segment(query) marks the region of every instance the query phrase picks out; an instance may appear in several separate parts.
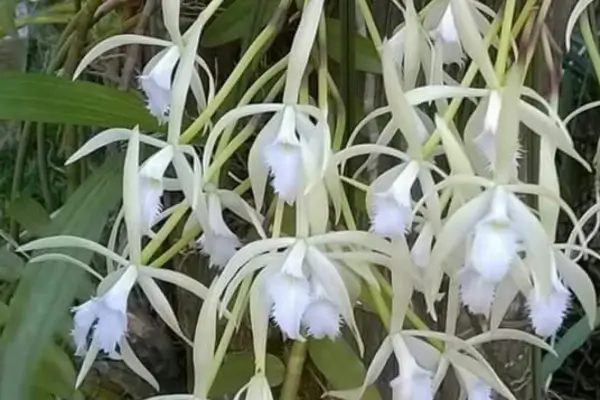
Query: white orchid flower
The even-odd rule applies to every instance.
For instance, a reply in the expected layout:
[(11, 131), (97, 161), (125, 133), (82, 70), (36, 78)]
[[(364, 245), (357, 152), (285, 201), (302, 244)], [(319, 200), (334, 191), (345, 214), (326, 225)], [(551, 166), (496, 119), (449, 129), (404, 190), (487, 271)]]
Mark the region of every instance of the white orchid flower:
[[(410, 229), (412, 222), (412, 204), (413, 202), (411, 192), (419, 172), (419, 163), (415, 161), (408, 162), (387, 190), (373, 193), (371, 225), (371, 230), (375, 233), (387, 237), (391, 237), (403, 235)], [(377, 182), (373, 184), (376, 187)]]
[[(163, 49), (144, 66), (139, 82), (147, 100), (148, 110), (162, 123), (166, 122), (171, 107), (172, 87), (174, 83), (174, 72), (176, 64), (181, 61), (189, 59), (191, 67), (190, 74), (185, 80), (185, 94), (190, 86), (200, 109), (204, 108), (206, 104), (214, 95), (214, 79), (208, 65), (196, 53), (197, 43), (205, 22), (215, 10), (210, 9), (206, 10), (207, 15), (203, 12), (183, 35), (179, 30), (179, 13), (178, 2), (170, 2), (163, 0), (167, 12), (163, 12), (164, 22), (171, 40), (167, 40), (135, 34), (116, 35), (102, 41), (92, 48), (83, 58), (77, 67), (73, 75), (73, 80), (77, 78), (92, 62), (103, 54), (117, 47), (132, 44), (138, 44), (156, 46)], [(207, 95), (205, 91), (196, 64), (202, 69), (208, 78), (209, 88)], [(183, 55), (189, 53), (190, 57)]]
[(141, 218), (142, 232), (146, 233), (151, 232), (152, 228), (159, 214), (162, 210), (161, 198), (164, 191), (163, 179), (167, 168), (172, 162), (174, 151), (173, 146), (168, 146), (161, 149), (147, 160), (141, 167), (139, 172), (140, 186), (140, 192), (141, 208), (140, 206)]
[[(85, 356), (76, 383), (77, 387), (82, 383), (99, 351), (107, 353), (109, 357), (123, 360), (134, 372), (157, 389), (159, 384), (152, 375), (141, 363), (131, 348), (127, 340), (128, 321), (127, 312), (127, 300), (134, 285), (138, 285), (155, 311), (170, 329), (190, 346), (192, 342), (187, 338), (181, 329), (172, 308), (156, 280), (167, 282), (181, 287), (201, 299), (207, 297), (208, 289), (204, 285), (186, 275), (171, 270), (152, 268), (136, 264), (129, 260), (94, 242), (81, 238), (69, 236), (57, 236), (35, 240), (21, 247), (21, 251), (29, 251), (73, 247), (95, 252), (119, 264), (120, 268), (103, 277), (89, 266), (74, 258), (63, 254), (48, 253), (32, 258), (29, 262), (60, 261), (83, 269), (101, 281), (98, 286), (97, 295), (88, 301), (74, 308), (74, 327), (72, 334), (76, 347), (76, 354)], [(91, 332), (91, 342), (87, 341)], [(231, 317), (227, 311), (227, 318)]]
[(491, 282), (500, 282), (507, 273), (513, 260), (517, 257), (518, 241), (518, 235), (514, 228), (514, 224), (509, 217), (508, 210), (508, 194), (501, 186), (494, 191), (489, 210), (483, 218), (474, 226), (473, 239), (471, 244), (470, 261), (474, 269), (485, 279)]
[(173, 72), (180, 57), (180, 51), (178, 47), (172, 46), (157, 60), (152, 63), (148, 63), (144, 68), (142, 74), (138, 77), (140, 85), (146, 96), (148, 110), (162, 123), (167, 122), (171, 99), (171, 91), (173, 76)]
[[(358, 274), (376, 285), (376, 281), (368, 270), (362, 271), (371, 262), (391, 269), (392, 262), (391, 255), (395, 250), (387, 240), (369, 233), (356, 231), (348, 232), (340, 231), (300, 238), (285, 237), (265, 239), (248, 244), (239, 250), (228, 262), (217, 281), (217, 293), (223, 292), (223, 305), (227, 305), (243, 280), (260, 270), (251, 287), (251, 298), (260, 298), (251, 308), (251, 318), (266, 322), (270, 316), (287, 337), (303, 341), (305, 336), (336, 338), (342, 322), (348, 327), (355, 337), (362, 353), (363, 347), (353, 314), (356, 288), (347, 275)], [(356, 250), (340, 252), (336, 250), (347, 246)], [(365, 253), (365, 249), (378, 250), (379, 254)], [(262, 330), (262, 322), (252, 331)], [(322, 249), (330, 247), (335, 250), (330, 252)]]
[(120, 358), (118, 351), (121, 347), (127, 331), (127, 301), (130, 293), (138, 277), (138, 269), (134, 266), (128, 266), (114, 285), (106, 292), (74, 308), (74, 327), (72, 334), (77, 347), (76, 354), (83, 355), (88, 349), (88, 336), (92, 331), (92, 336), (98, 347), (110, 357), (116, 359)]
[[(305, 107), (283, 106), (281, 110), (276, 113), (260, 132), (252, 147), (249, 157), (249, 166), (251, 178), (258, 181), (260, 188), (260, 180), (266, 179), (264, 171), (268, 170), (271, 176), (271, 184), (275, 193), (289, 204), (294, 204), (298, 196), (304, 195), (315, 183), (320, 181), (324, 176), (330, 152), (330, 136), (328, 127), (319, 111), (315, 110), (307, 110), (320, 121), (315, 125), (304, 111)], [(260, 195), (255, 191), (255, 195), (260, 199)]]
[(218, 192), (214, 191), (207, 194), (207, 208), (206, 212), (208, 221), (208, 225), (205, 229), (205, 233), (199, 238), (198, 243), (200, 245), (202, 253), (210, 257), (210, 266), (223, 267), (241, 246), (242, 244), (236, 234), (232, 232), (223, 219), (223, 212), (220, 198)]
[[(317, 262), (327, 258), (320, 251), (312, 247), (307, 247), (304, 242), (300, 241), (289, 250), (279, 270), (266, 281), (266, 288), (272, 304), (272, 317), (287, 337), (298, 340), (303, 338), (301, 327), (305, 328), (308, 334), (316, 338), (322, 338), (327, 336), (333, 339), (339, 335), (340, 317), (339, 305), (335, 303), (316, 273), (314, 269), (320, 267)], [(336, 269), (335, 272), (340, 281), (344, 282)], [(337, 267), (331, 264), (332, 269)]]

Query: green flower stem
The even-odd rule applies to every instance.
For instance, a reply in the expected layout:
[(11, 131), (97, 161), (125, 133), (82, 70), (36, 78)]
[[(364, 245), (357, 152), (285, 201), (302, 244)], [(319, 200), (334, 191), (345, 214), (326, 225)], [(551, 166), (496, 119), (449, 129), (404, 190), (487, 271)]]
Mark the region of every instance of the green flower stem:
[[(259, 122), (259, 117), (253, 117), (249, 123), (245, 126), (243, 130), (236, 135), (222, 150), (215, 153), (214, 161), (210, 165), (206, 173), (205, 180), (208, 182), (217, 177), (219, 174), (220, 169), (227, 161), (253, 134)], [(271, 101), (282, 91), (285, 80), (283, 75), (273, 86), (263, 101), (267, 103)], [(226, 139), (222, 139), (220, 143), (221, 143)]]
[(265, 27), (248, 48), (226, 81), (213, 99), (201, 113), (197, 119), (191, 124), (181, 136), (180, 142), (184, 144), (189, 143), (199, 134), (214, 115), (218, 109), (233, 90), (243, 74), (251, 64), (254, 59), (260, 55), (263, 51), (272, 41), (279, 29), (281, 24), (284, 20), (288, 8), (292, 0), (281, 0), (279, 6), (269, 24)]
[(365, 22), (366, 28), (376, 49), (379, 50), (382, 48), (383, 42), (372, 14), (369, 6), (366, 0), (357, 0), (360, 11), (363, 17)]
[(300, 387), (302, 373), (307, 353), (308, 345), (308, 341), (294, 341), (291, 350), (287, 364), (285, 379), (282, 388), (280, 400), (296, 400), (299, 387)]
[(346, 127), (346, 111), (344, 103), (340, 93), (330, 73), (328, 73), (327, 77), (329, 88), (330, 93), (334, 99), (336, 106), (336, 118), (335, 129), (333, 138), (332, 147), (333, 151), (336, 152), (340, 150), (341, 148), (345, 133)]
[[(288, 56), (285, 56), (266, 71), (247, 89), (236, 106), (241, 107), (250, 103), (254, 97), (258, 94), (260, 90), (264, 88), (269, 82), (283, 71), (287, 65)], [(220, 153), (227, 144), (228, 144), (235, 129), (236, 123), (232, 123), (223, 134), (222, 138), (219, 141), (216, 152)], [(266, 99), (264, 102), (268, 102)]]
[(515, 11), (516, 5), (516, 0), (506, 0), (504, 11), (502, 17), (502, 26), (499, 46), (496, 60), (495, 69), (496, 74), (500, 82), (502, 82), (506, 70), (512, 37), (511, 33)]
[(243, 312), (249, 300), (249, 292), (252, 281), (251, 277), (245, 279), (240, 286), (234, 307), (232, 311), (232, 318), (228, 319), (226, 326), (220, 340), (213, 359), (213, 363), (206, 381), (207, 392), (210, 392), (210, 389), (215, 379), (222, 364), (234, 333), (244, 313)]
[(181, 238), (175, 243), (166, 251), (149, 264), (149, 267), (157, 268), (161, 268), (163, 266), (179, 253), (179, 252), (185, 248), (195, 239), (201, 234), (202, 228), (198, 225), (183, 232)]
[[(183, 232), (181, 238), (166, 251), (149, 264), (150, 267), (159, 268), (163, 266), (182, 250), (202, 232), (202, 228), (199, 226), (195, 226)], [(249, 179), (246, 179), (235, 188), (234, 192), (241, 195), (248, 191), (251, 187)], [(153, 240), (158, 240), (156, 236), (144, 249), (143, 255), (144, 257), (145, 252), (151, 252), (146, 248), (156, 246), (157, 249), (160, 245), (153, 244)], [(170, 226), (169, 233), (175, 228), (176, 224), (169, 220), (164, 224)], [(174, 219), (178, 217), (174, 213), (169, 217)]]
[(189, 209), (189, 205), (185, 200), (176, 207), (174, 211), (156, 234), (154, 238), (144, 248), (142, 254), (142, 264), (145, 266), (155, 253), (174, 229)]
[(579, 24), (586, 49), (588, 53), (593, 66), (596, 77), (599, 82), (600, 80), (600, 55), (596, 41), (593, 33), (591, 27), (590, 21), (590, 17), (588, 11), (584, 11), (579, 21)]
[[(391, 313), (382, 295), (380, 288), (374, 285), (369, 285), (368, 288), (371, 296), (373, 300), (376, 311), (383, 325), (388, 332), (390, 331), (391, 317)], [(373, 270), (376, 268), (372, 268)]]
[[(18, 146), (12, 182), (11, 196), (11, 200), (15, 201), (20, 195), (25, 166), (31, 133), (32, 127), (32, 122), (27, 121), (24, 124), (19, 136), (19, 144)], [(14, 239), (18, 239), (19, 231), (19, 226), (16, 220), (12, 219), (10, 223), (10, 229), (11, 235)]]
[(53, 211), (52, 194), (50, 188), (48, 172), (46, 146), (46, 136), (44, 130), (45, 125), (42, 123), (38, 123), (36, 127), (36, 144), (37, 166), (40, 181), (40, 185), (45, 208), (49, 211)]
[(318, 106), (327, 116), (328, 112), (328, 91), (329, 93), (328, 84), (328, 61), (327, 46), (326, 25), (325, 16), (321, 15), (318, 31)]

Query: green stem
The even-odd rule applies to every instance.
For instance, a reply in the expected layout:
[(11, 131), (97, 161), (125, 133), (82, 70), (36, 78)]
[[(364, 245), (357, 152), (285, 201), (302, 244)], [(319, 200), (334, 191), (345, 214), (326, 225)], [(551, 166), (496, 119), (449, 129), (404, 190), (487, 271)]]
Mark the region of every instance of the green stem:
[(259, 55), (267, 46), (271, 42), (275, 35), (279, 30), (291, 1), (292, 0), (281, 0), (277, 10), (269, 23), (256, 38), (242, 57), (226, 81), (213, 99), (202, 112), (199, 116), (186, 130), (181, 136), (180, 143), (190, 143), (200, 133), (235, 87), (239, 80), (247, 69), (251, 64), (253, 59)]
[[(19, 139), (19, 146), (18, 146), (14, 172), (13, 174), (11, 194), (11, 200), (15, 201), (20, 195), (26, 160), (27, 151), (32, 127), (32, 123), (28, 121), (23, 124), (23, 127)], [(17, 222), (13, 219), (10, 224), (11, 235), (14, 239), (18, 238), (19, 227)]]
[(300, 386), (302, 373), (307, 353), (307, 341), (294, 341), (291, 350), (287, 364), (285, 379), (282, 388), (280, 400), (296, 400), (297, 398), (298, 390)]
[(371, 296), (374, 302), (374, 304), (377, 313), (380, 318), (381, 322), (385, 326), (386, 331), (390, 331), (391, 318), (391, 314), (389, 309), (383, 297), (380, 289), (374, 285), (369, 285), (368, 287)]
[[(220, 144), (225, 140), (229, 141), (220, 152), (219, 150), (215, 153), (214, 160), (206, 171), (205, 180), (207, 182), (218, 176), (220, 169), (225, 163), (253, 134), (260, 119), (255, 116), (248, 123), (230, 142), (228, 136), (221, 139)], [(266, 103), (271, 102), (283, 88), (284, 80), (283, 75), (273, 86), (263, 101)], [(228, 134), (230, 132), (225, 132), (224, 135)]]
[(44, 133), (44, 123), (38, 123), (36, 129), (36, 143), (37, 165), (40, 181), (40, 185), (45, 207), (49, 212), (53, 210), (52, 196), (49, 183), (48, 168), (46, 158), (46, 139)]
[(593, 33), (591, 28), (590, 17), (587, 11), (584, 11), (579, 21), (580, 28), (587, 52), (592, 63), (597, 80), (600, 82), (600, 55), (596, 41)]
[(183, 217), (189, 208), (189, 205), (184, 201), (178, 205), (174, 211), (156, 234), (154, 238), (145, 246), (142, 255), (142, 264), (146, 265), (168, 236), (172, 232)]
[(366, 28), (370, 36), (373, 43), (378, 50), (382, 48), (383, 42), (372, 14), (368, 4), (366, 0), (357, 0), (362, 15), (364, 19)]
[(252, 282), (251, 277), (245, 279), (240, 287), (232, 313), (232, 318), (228, 319), (225, 329), (220, 339), (219, 344), (215, 352), (213, 360), (213, 364), (206, 382), (207, 391), (209, 391), (215, 379), (224, 359), (234, 333), (243, 315), (243, 310), (245, 309), (249, 299), (248, 293)]
[(495, 67), (496, 74), (500, 82), (502, 82), (506, 70), (512, 37), (511, 33), (515, 11), (516, 5), (516, 0), (507, 0), (503, 14), (501, 35)]

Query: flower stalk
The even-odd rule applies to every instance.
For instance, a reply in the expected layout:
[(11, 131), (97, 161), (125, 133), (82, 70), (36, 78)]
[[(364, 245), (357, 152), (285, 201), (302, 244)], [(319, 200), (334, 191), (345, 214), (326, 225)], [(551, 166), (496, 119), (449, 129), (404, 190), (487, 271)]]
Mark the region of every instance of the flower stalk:
[(296, 400), (301, 381), (302, 373), (306, 359), (308, 347), (308, 341), (301, 341), (295, 340), (292, 346), (288, 360), (285, 377), (282, 388), (280, 400)]

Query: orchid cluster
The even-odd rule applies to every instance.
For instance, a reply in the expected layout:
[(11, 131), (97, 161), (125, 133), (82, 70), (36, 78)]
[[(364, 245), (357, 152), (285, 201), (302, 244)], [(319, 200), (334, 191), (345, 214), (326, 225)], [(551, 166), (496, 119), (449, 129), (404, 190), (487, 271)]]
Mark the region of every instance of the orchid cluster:
[[(577, 153), (555, 104), (522, 84), (528, 65), (527, 49), (513, 44), (512, 15), (500, 15), (475, 0), (439, 0), (418, 11), (410, 0), (401, 7), (405, 21), (384, 41), (373, 28), (368, 31), (380, 54), (387, 105), (372, 111), (345, 137), (343, 102), (321, 54), (312, 51), (326, 45), (320, 34), (324, 27), (324, 0), (300, 1), (300, 18), (289, 54), (257, 80), (235, 108), (213, 121), (226, 92), (217, 92), (209, 65), (196, 54), (203, 29), (223, 1), (212, 0), (183, 35), (179, 23), (180, 1), (163, 0), (161, 8), (169, 40), (136, 35), (112, 36), (89, 51), (76, 70), (76, 78), (104, 52), (129, 43), (156, 45), (163, 49), (146, 64), (138, 81), (150, 111), (167, 128), (167, 136), (130, 127), (106, 130), (94, 136), (66, 161), (71, 164), (113, 142), (128, 142), (123, 172), (123, 208), (106, 246), (75, 237), (62, 236), (40, 239), (26, 244), (21, 250), (82, 246), (107, 258), (107, 276), (65, 255), (46, 254), (31, 261), (56, 258), (76, 264), (100, 280), (95, 298), (74, 308), (73, 338), (79, 355), (85, 356), (77, 383), (81, 384), (99, 351), (122, 361), (156, 387), (158, 382), (136, 356), (127, 341), (127, 299), (137, 284), (164, 322), (194, 350), (194, 393), (178, 395), (182, 399), (206, 399), (223, 355), (215, 350), (217, 321), (222, 317), (235, 327), (247, 311), (251, 320), (256, 374), (235, 398), (273, 399), (265, 373), (268, 326), (273, 323), (296, 347), (315, 339), (342, 340), (342, 331), (350, 332), (362, 356), (364, 343), (354, 315), (365, 288), (376, 301), (375, 310), (388, 332), (357, 389), (329, 391), (331, 397), (358, 400), (378, 378), (390, 355), (395, 355), (399, 376), (390, 382), (395, 400), (433, 399), (451, 366), (468, 400), (493, 399), (493, 392), (510, 399), (516, 399), (477, 348), (491, 340), (522, 340), (552, 353), (551, 338), (557, 333), (573, 300), (579, 301), (594, 326), (597, 293), (573, 253), (594, 255), (574, 213), (560, 197), (554, 154), (561, 151), (589, 169), (589, 165)], [(198, 248), (219, 276), (205, 285), (184, 274), (163, 268), (152, 257), (156, 249), (186, 214), (182, 245)], [(168, 281), (204, 299), (194, 338), (186, 338), (167, 299), (154, 280)], [(538, 178), (522, 178), (518, 165), (529, 149), (521, 149), (521, 123), (540, 139)], [(252, 143), (247, 158), (248, 177), (235, 188), (226, 188), (220, 178), (230, 159), (245, 143)], [(525, 298), (534, 334), (501, 327), (504, 315), (521, 294)], [(467, 339), (456, 336), (456, 325), (462, 306), (485, 320), (485, 333)], [(412, 300), (421, 295), (431, 319), (446, 318), (444, 332), (432, 331), (413, 311)], [(381, 155), (395, 160), (393, 166), (369, 181), (361, 173)], [(573, 221), (573, 234), (567, 243), (554, 243), (560, 211)], [(349, 189), (362, 195), (371, 224), (362, 227), (357, 221), (361, 208), (349, 201)], [(362, 130), (372, 123), (383, 127), (374, 143), (355, 144)], [(198, 118), (186, 128), (182, 117), (189, 91), (197, 107)], [(464, 100), (475, 108), (464, 127), (459, 127), (453, 118)], [(167, 191), (183, 193), (182, 202), (166, 210), (162, 204)], [(313, 73), (318, 76), (317, 94), (312, 98), (307, 79)], [(253, 102), (260, 88), (273, 81), (268, 97)], [(253, 234), (243, 238), (235, 229), (242, 223), (251, 227)], [(486, 83), (481, 89), (470, 85), (478, 70)], [(366, 2), (359, 2), (363, 20), (372, 22)], [(140, 147), (155, 151), (144, 161), (140, 161)], [(119, 232), (123, 223), (128, 235), (120, 248)], [(462, 72), (452, 77), (448, 65), (457, 64)], [(351, 169), (353, 158), (365, 159), (362, 167)], [(495, 65), (488, 52), (488, 45), (496, 46)], [(227, 208), (239, 222), (223, 216)], [(510, 21), (499, 29), (501, 17)], [(232, 339), (224, 332), (220, 343)]]

